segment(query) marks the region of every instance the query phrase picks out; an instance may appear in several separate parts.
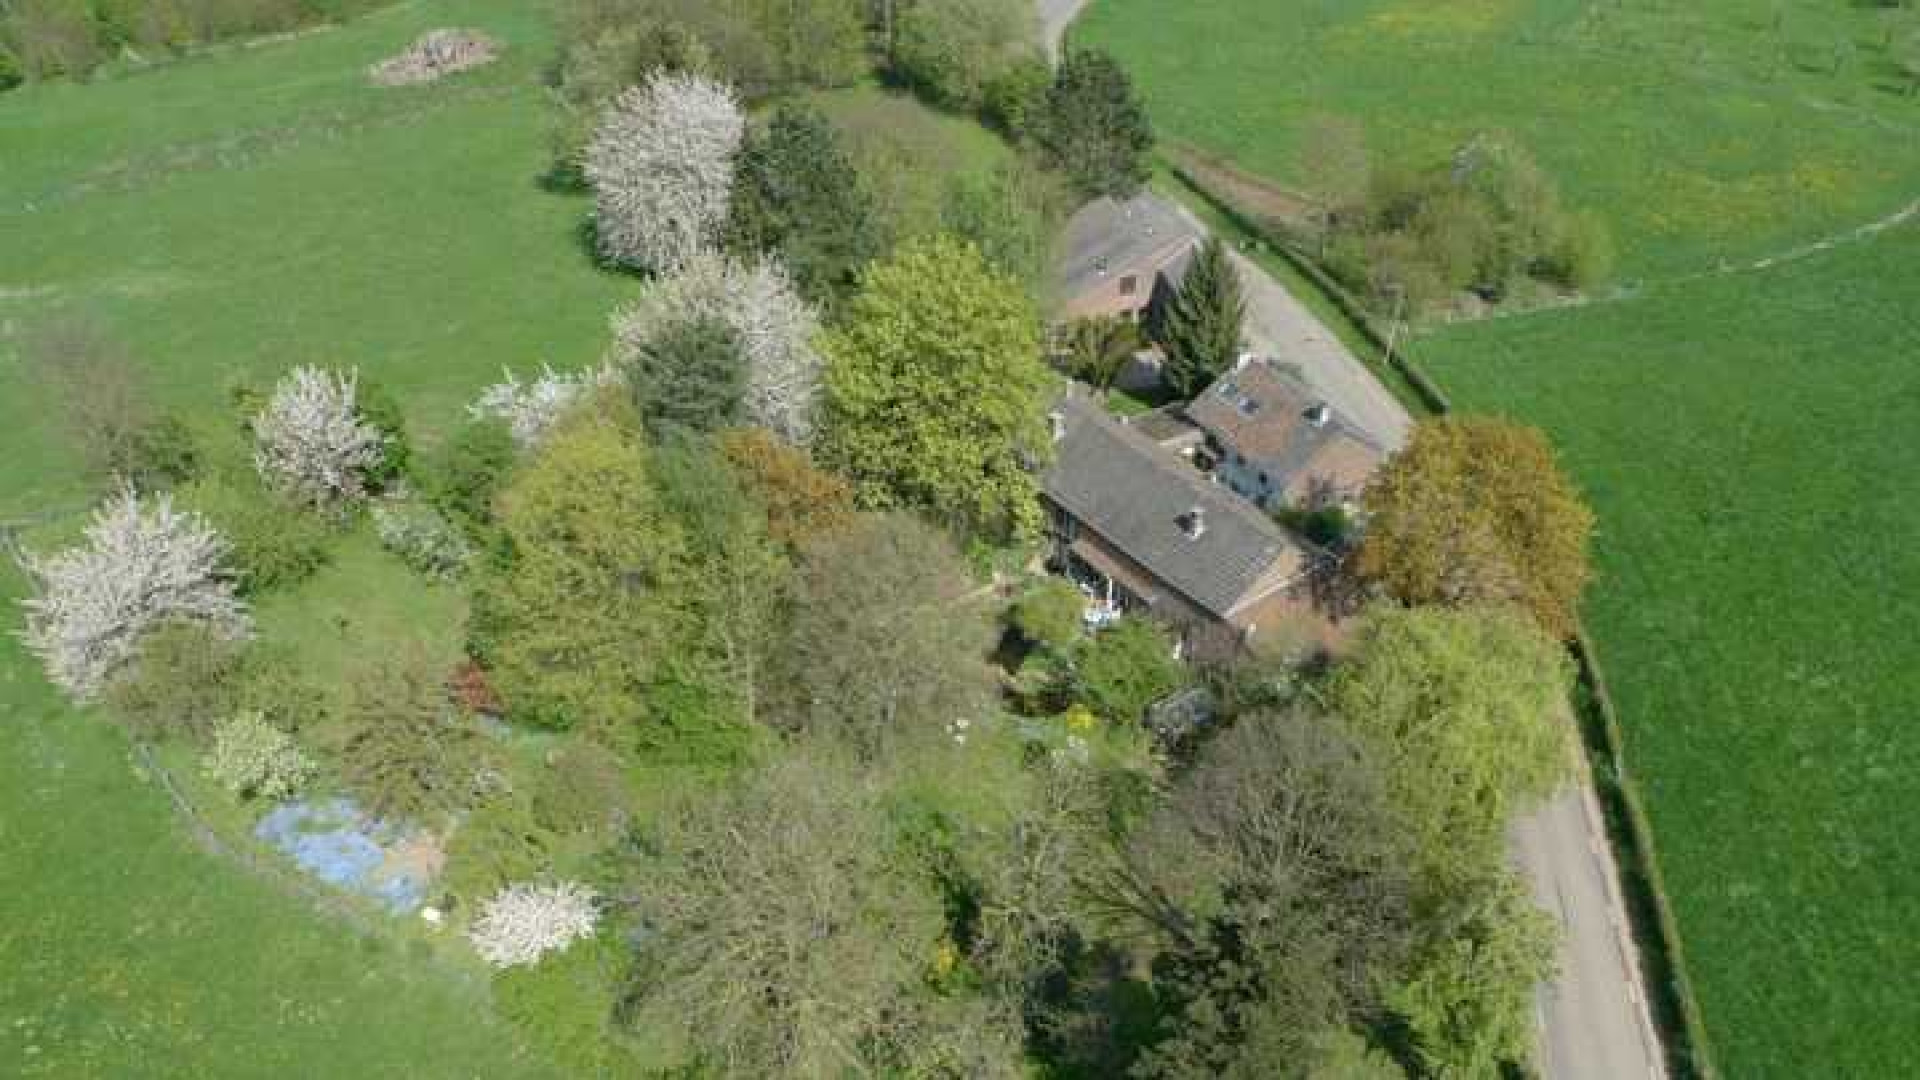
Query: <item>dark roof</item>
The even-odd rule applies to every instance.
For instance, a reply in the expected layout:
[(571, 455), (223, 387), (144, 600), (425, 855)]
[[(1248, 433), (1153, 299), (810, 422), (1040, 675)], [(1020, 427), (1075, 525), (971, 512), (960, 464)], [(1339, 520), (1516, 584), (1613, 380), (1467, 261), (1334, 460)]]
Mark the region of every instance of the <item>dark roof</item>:
[[(1215, 616), (1225, 617), (1251, 597), (1250, 593), (1276, 569), (1289, 578), (1306, 566), (1307, 550), (1255, 507), (1107, 413), (1096, 401), (1073, 389), (1056, 406), (1061, 431), (1055, 461), (1044, 476), (1044, 492), (1057, 505), (1172, 588)], [(1203, 512), (1204, 528), (1198, 537), (1188, 536), (1182, 522), (1196, 507)]]
[(1203, 239), (1197, 224), (1171, 203), (1143, 191), (1125, 201), (1103, 196), (1085, 205), (1068, 221), (1059, 251), (1055, 277), (1059, 297), (1074, 297), (1093, 289), (1113, 274), (1144, 269), (1159, 270), (1163, 263), (1177, 262)]
[[(1282, 488), (1293, 488), (1295, 479), (1321, 473), (1358, 487), (1388, 456), (1378, 442), (1326, 402), (1305, 381), (1296, 368), (1263, 357), (1243, 360), (1187, 405), (1187, 416), (1222, 446), (1274, 475)], [(1309, 414), (1318, 410), (1321, 421), (1315, 423)]]

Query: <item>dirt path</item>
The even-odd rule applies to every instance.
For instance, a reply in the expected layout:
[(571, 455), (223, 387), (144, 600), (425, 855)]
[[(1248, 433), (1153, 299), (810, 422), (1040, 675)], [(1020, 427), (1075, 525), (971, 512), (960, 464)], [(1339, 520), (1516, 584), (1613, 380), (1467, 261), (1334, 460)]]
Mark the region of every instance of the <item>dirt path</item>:
[(1067, 28), (1090, 0), (1036, 0), (1036, 5), (1041, 22), (1042, 38), (1048, 57), (1057, 61)]

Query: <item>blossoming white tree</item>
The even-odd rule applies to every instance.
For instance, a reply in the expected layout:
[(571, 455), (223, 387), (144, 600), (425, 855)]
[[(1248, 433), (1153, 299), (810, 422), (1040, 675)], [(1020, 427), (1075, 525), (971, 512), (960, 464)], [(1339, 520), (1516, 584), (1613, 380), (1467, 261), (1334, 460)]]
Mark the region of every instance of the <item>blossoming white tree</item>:
[(656, 70), (644, 86), (627, 89), (610, 105), (585, 153), (585, 173), (596, 195), (595, 221), (600, 254), (612, 261), (661, 272), (675, 270), (694, 254), (710, 248), (729, 211), (734, 161), (746, 126), (732, 89), (696, 75), (674, 73)]
[(517, 446), (524, 451), (537, 446), (562, 416), (588, 392), (616, 380), (619, 374), (607, 366), (563, 374), (543, 366), (541, 373), (529, 382), (523, 382), (510, 370), (503, 370), (503, 381), (487, 387), (468, 411), (477, 419), (499, 419), (506, 423)]
[(535, 963), (546, 953), (562, 950), (575, 940), (592, 935), (598, 918), (595, 892), (573, 881), (544, 886), (524, 882), (509, 885), (484, 902), (467, 935), (483, 959), (498, 969)]
[(795, 290), (779, 263), (763, 259), (749, 266), (710, 252), (691, 258), (679, 272), (657, 279), (640, 298), (614, 315), (614, 357), (623, 367), (644, 347), (676, 329), (701, 321), (725, 326), (741, 346), (747, 370), (745, 413), (753, 423), (769, 429), (798, 446), (810, 442), (823, 362), (813, 343), (819, 329), (819, 314)]
[(203, 767), (210, 777), (237, 796), (251, 796), (274, 802), (287, 798), (312, 779), (317, 767), (313, 759), (286, 733), (272, 726), (259, 711), (247, 710), (226, 718), (214, 728), (214, 745), (203, 760)]
[(29, 556), (26, 563), (39, 589), (23, 603), (28, 620), (22, 638), (43, 661), (51, 681), (78, 700), (90, 700), (133, 654), (143, 633), (165, 619), (202, 620), (236, 639), (250, 632), (250, 619), (223, 565), (229, 546), (197, 513), (175, 511), (169, 496), (160, 495), (148, 503), (129, 490), (108, 501), (96, 514), (81, 544), (45, 558)]
[(303, 365), (278, 382), (269, 403), (253, 421), (256, 467), (271, 486), (315, 509), (330, 509), (365, 496), (365, 472), (381, 463), (385, 439), (380, 431), (362, 419), (357, 408), (357, 373), (338, 374)]

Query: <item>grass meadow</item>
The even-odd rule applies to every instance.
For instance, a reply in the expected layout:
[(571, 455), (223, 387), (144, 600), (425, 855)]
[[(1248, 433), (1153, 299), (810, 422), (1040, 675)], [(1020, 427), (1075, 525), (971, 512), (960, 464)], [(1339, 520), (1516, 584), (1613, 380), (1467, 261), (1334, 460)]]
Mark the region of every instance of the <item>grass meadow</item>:
[(1072, 41), (1107, 48), (1121, 58), (1146, 95), (1159, 131), (1287, 184), (1307, 181), (1297, 159), (1298, 138), (1315, 113), (1360, 121), (1376, 158), (1416, 166), (1434, 164), (1477, 132), (1514, 134), (1560, 180), (1571, 202), (1603, 212), (1613, 225), (1624, 279), (1655, 278), (1793, 246), (1887, 214), (1920, 193), (1920, 153), (1897, 148), (1920, 130), (1920, 98), (1909, 97), (1886, 40), (1920, 32), (1915, 12), (1830, 0), (1589, 3), (1585, 0), (1184, 0), (1097, 0), (1071, 30)]
[(1361, 121), (1378, 155), (1429, 163), (1478, 130), (1512, 131), (1533, 150), (1574, 202), (1602, 211), (1614, 225), (1624, 287), (1602, 302), (1437, 329), (1414, 342), (1416, 354), (1462, 409), (1506, 413), (1548, 428), (1599, 512), (1599, 574), (1587, 610), (1627, 732), (1627, 765), (1644, 788), (1687, 959), (1717, 1062), (1727, 1077), (1905, 1076), (1920, 1057), (1920, 1009), (1907, 974), (1920, 966), (1920, 866), (1905, 813), (1920, 800), (1919, 676), (1912, 623), (1920, 594), (1920, 227), (1910, 222), (1796, 258), (1768, 258), (1887, 217), (1920, 196), (1920, 100), (1906, 94), (1888, 45), (1920, 30), (1913, 11), (1839, 2), (1578, 4), (1567, 0), (1285, 0), (1097, 1), (1073, 31), (1075, 41), (1112, 48), (1135, 74), (1164, 133), (1287, 183), (1302, 183), (1296, 141), (1309, 115), (1328, 112)]
[[(19, 345), (42, 320), (73, 317), (96, 323), (140, 359), (157, 398), (230, 454), (238, 452), (224, 389), (237, 376), (266, 382), (299, 362), (361, 367), (405, 403), (416, 443), (431, 444), (501, 366), (580, 365), (599, 356), (608, 312), (634, 283), (595, 268), (582, 235), (586, 201), (543, 189), (546, 114), (536, 76), (551, 47), (539, 8), (507, 0), (424, 0), (395, 6), (342, 27), (75, 85), (46, 85), (0, 95), (0, 522), (84, 504), (94, 493), (21, 360)], [(0, 636), (0, 971), (0, 1073), (33, 1076), (183, 1075), (553, 1076), (549, 1052), (502, 1018), (488, 973), (460, 949), (408, 925), (346, 922), (277, 882), (197, 847), (157, 785), (142, 782), (119, 730), (59, 700), (9, 633)], [(338, 543), (331, 566), (292, 592), (267, 597), (258, 614), (262, 631), (324, 673), (345, 672), (383, 650), (418, 643), (445, 651), (460, 639), (458, 590), (428, 586), (376, 546), (364, 529)], [(391, 91), (368, 87), (363, 68), (432, 26), (480, 26), (508, 43), (500, 63), (439, 85)], [(20, 578), (0, 565), (0, 608), (10, 629)], [(43, 546), (73, 531), (69, 521), (29, 532)]]

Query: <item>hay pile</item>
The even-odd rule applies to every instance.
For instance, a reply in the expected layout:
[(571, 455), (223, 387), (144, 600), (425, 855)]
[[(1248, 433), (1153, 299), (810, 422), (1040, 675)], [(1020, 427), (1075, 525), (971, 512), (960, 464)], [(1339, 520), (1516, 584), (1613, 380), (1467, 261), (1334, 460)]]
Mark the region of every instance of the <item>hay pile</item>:
[(493, 38), (477, 30), (455, 29), (435, 29), (424, 34), (402, 53), (372, 65), (369, 69), (369, 77), (374, 84), (382, 86), (416, 85), (434, 81), (444, 76), (490, 63), (497, 58), (500, 46)]

